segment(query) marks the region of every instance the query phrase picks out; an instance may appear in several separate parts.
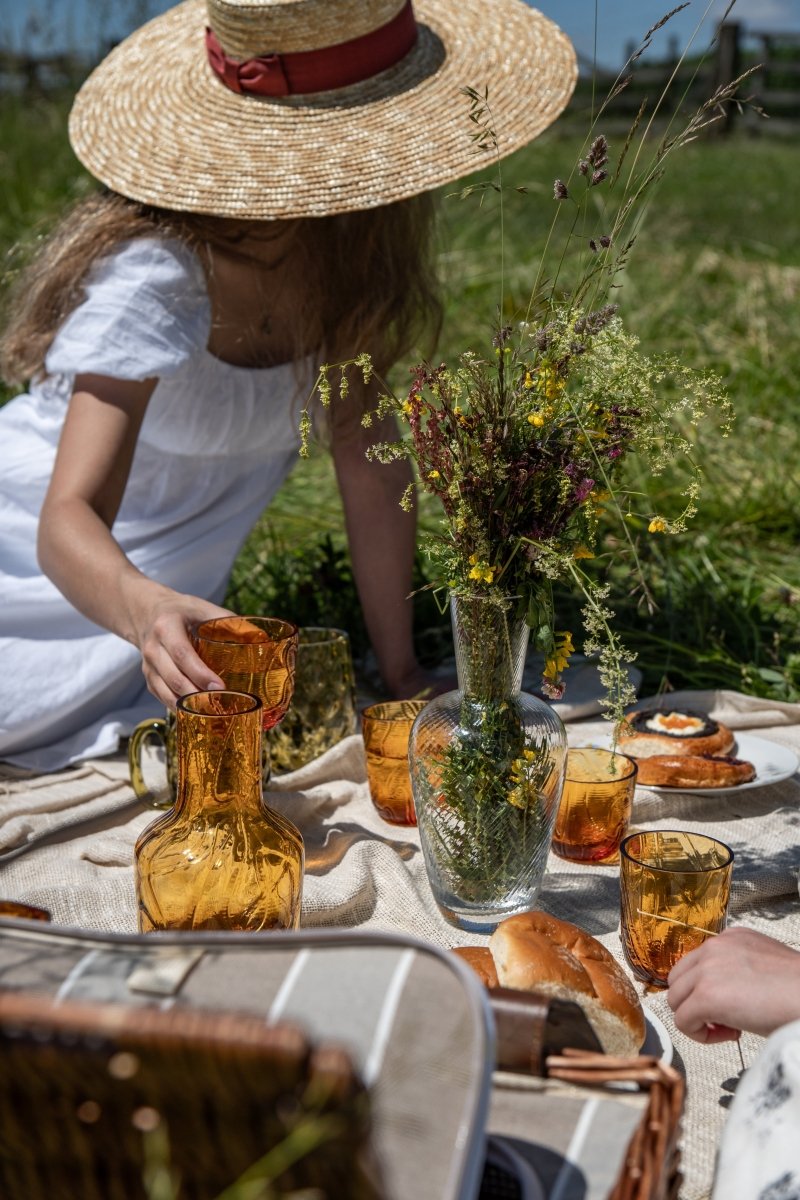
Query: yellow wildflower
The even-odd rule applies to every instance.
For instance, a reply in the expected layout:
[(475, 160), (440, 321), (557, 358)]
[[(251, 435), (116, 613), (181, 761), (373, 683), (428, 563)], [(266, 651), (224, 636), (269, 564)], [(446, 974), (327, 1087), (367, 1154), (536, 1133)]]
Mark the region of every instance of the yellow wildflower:
[(428, 473), (428, 479), (434, 480), (440, 478), (440, 473), (438, 470), (434, 469)]
[(413, 412), (413, 407), (410, 401), (407, 400), (402, 403), (402, 410), (405, 415), (409, 415)]
[(487, 562), (479, 560), (476, 554), (469, 556), (469, 561), (472, 567), (468, 577), (473, 580), (489, 584), (493, 583), (496, 568), (493, 567)]
[(523, 383), (523, 387), (526, 389), (531, 389), (534, 385), (534, 380), (532, 375), (530, 371), (526, 370)]
[(568, 661), (570, 656), (574, 651), (571, 632), (565, 631), (556, 633), (555, 638), (555, 647), (550, 657), (547, 658), (543, 674), (545, 678), (555, 682), (569, 665)]
[(648, 533), (662, 533), (667, 531), (667, 524), (663, 517), (655, 517), (650, 522), (648, 526)]
[(537, 373), (536, 390), (548, 400), (557, 399), (566, 387), (566, 379), (562, 378), (554, 368), (548, 365), (541, 368)]
[(591, 550), (584, 545), (578, 545), (573, 552), (573, 559), (593, 559), (595, 556)]
[(587, 504), (591, 503), (593, 511), (596, 515), (600, 514), (603, 510), (604, 503), (611, 498), (611, 493), (606, 490), (597, 490), (593, 489), (587, 498)]
[(541, 411), (537, 410), (529, 414), (527, 419), (529, 423), (537, 427), (542, 427), (545, 423), (545, 418)]

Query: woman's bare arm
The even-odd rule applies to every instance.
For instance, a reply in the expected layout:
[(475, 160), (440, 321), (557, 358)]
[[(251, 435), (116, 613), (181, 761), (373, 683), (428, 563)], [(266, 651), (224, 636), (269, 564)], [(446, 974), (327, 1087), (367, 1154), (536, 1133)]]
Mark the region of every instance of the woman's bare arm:
[(332, 449), (336, 473), (343, 504), (353, 569), (367, 628), (384, 684), (394, 697), (405, 698), (436, 690), (436, 682), (419, 664), (415, 656), (412, 633), (413, 607), (409, 598), (416, 541), (415, 515), (405, 512), (398, 503), (413, 475), (406, 460), (385, 464), (369, 461), (364, 453), (373, 442), (397, 439), (397, 429), (391, 417), (365, 431), (355, 418), (333, 422)]
[(188, 631), (192, 625), (227, 611), (204, 600), (179, 593), (146, 577), (128, 560), (110, 532), (123, 497), (139, 432), (155, 381), (133, 382), (86, 374), (78, 377), (64, 424), (53, 473), (41, 514), (37, 548), (40, 566), (73, 605), (89, 619), (137, 646), (143, 655), (143, 669), (150, 691), (165, 704), (174, 705), (176, 697), (207, 686), (222, 686), (222, 681), (202, 663), (190, 643)]

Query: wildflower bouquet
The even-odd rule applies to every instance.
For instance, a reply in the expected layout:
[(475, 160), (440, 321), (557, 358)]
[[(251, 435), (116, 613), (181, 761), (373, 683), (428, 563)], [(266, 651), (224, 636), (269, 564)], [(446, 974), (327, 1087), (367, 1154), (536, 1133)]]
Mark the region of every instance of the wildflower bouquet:
[[(364, 424), (393, 411), (407, 432), (400, 440), (371, 447), (370, 455), (384, 462), (406, 456), (416, 463), (417, 479), (401, 502), (410, 509), (416, 485), (440, 499), (443, 509), (442, 532), (425, 543), (435, 576), (451, 595), (482, 595), (503, 604), (513, 597), (516, 610), (523, 613), (545, 662), (541, 691), (557, 700), (564, 692), (563, 672), (573, 651), (573, 633), (556, 630), (552, 581), (570, 578), (584, 595), (585, 654), (598, 656), (608, 715), (618, 720), (633, 697), (624, 663), (629, 660), (604, 602), (608, 588), (586, 572), (584, 561), (594, 558), (601, 519), (618, 519), (620, 552), (629, 554), (634, 572), (640, 569), (629, 520), (643, 521), (650, 534), (679, 534), (696, 511), (701, 479), (692, 457), (692, 429), (713, 410), (725, 436), (733, 415), (718, 376), (696, 371), (673, 355), (646, 355), (609, 300), (633, 246), (640, 201), (663, 172), (666, 157), (716, 119), (740, 79), (708, 100), (678, 135), (665, 134), (647, 164), (640, 167), (646, 135), (635, 141), (641, 112), (614, 162), (605, 136), (593, 136), (567, 181), (556, 179), (553, 194), (556, 209), (548, 245), (566, 210), (570, 215), (569, 230), (549, 287), (542, 286), (547, 262), (541, 263), (526, 310), (514, 324), (497, 325), (487, 353), (464, 352), (455, 364), (418, 365), (407, 394), (399, 397), (386, 386), (376, 410), (364, 416)], [(652, 477), (678, 462), (686, 471), (682, 511), (670, 517), (640, 509), (645, 498), (627, 491), (622, 470), (632, 454), (645, 462)], [(497, 148), (487, 96), (466, 89), (481, 145)], [(569, 251), (578, 252), (578, 282), (567, 292), (558, 285)], [(345, 389), (348, 369), (355, 366), (369, 383), (373, 366), (366, 355), (336, 366)], [(323, 404), (331, 403), (333, 367), (322, 366), (316, 386)], [(604, 204), (598, 202), (604, 190), (612, 198)]]
[[(713, 411), (725, 435), (732, 417), (720, 378), (694, 370), (674, 356), (648, 356), (625, 326), (612, 296), (633, 246), (645, 196), (663, 172), (668, 156), (716, 120), (742, 80), (716, 91), (677, 134), (667, 130), (648, 154), (653, 117), (645, 124), (643, 106), (616, 156), (596, 127), (603, 105), (571, 171), (553, 184), (553, 226), (524, 311), (511, 323), (497, 322), (485, 353), (466, 351), (452, 364), (416, 366), (407, 395), (397, 396), (388, 386), (364, 424), (393, 411), (403, 432), (397, 440), (373, 445), (370, 455), (385, 463), (404, 456), (416, 464), (416, 479), (402, 501), (409, 508), (417, 485), (440, 499), (441, 528), (425, 545), (438, 579), (454, 601), (455, 641), (462, 691), (433, 701), (416, 722), (410, 753), (421, 839), (433, 892), (445, 916), (469, 928), (489, 928), (505, 914), (531, 906), (541, 879), (563, 774), (564, 732), (527, 712), (520, 688), (521, 663), (512, 662), (518, 621), (525, 620), (544, 659), (542, 692), (559, 699), (574, 638), (558, 628), (552, 591), (554, 580), (571, 579), (583, 595), (584, 653), (597, 656), (606, 694), (606, 715), (618, 722), (634, 697), (625, 663), (630, 661), (606, 605), (607, 585), (586, 567), (597, 551), (601, 522), (616, 518), (622, 534), (616, 541), (640, 576), (630, 517), (654, 535), (679, 533), (696, 511), (700, 482), (692, 456), (692, 430)], [(676, 516), (647, 511), (646, 498), (627, 489), (623, 467), (634, 454), (653, 476), (676, 462), (686, 470), (681, 507)], [(497, 157), (497, 180), (465, 188), (462, 195), (490, 186), (503, 199), (499, 137), (493, 126), (488, 93), (465, 89), (477, 147)], [(346, 391), (348, 369), (358, 368), (367, 384), (374, 371), (366, 355), (321, 371), (316, 385), (323, 404), (331, 403), (335, 369)], [(554, 234), (568, 217), (566, 235), (557, 251)], [(608, 99), (626, 85), (620, 79)]]

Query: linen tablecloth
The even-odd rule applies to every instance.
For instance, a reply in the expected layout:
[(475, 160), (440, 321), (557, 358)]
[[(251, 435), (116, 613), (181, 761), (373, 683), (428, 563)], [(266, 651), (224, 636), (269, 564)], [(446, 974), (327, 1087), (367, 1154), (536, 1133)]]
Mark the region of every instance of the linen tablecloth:
[[(119, 754), (44, 777), (0, 765), (0, 896), (48, 908), (57, 924), (121, 932), (137, 929), (132, 854), (135, 838), (155, 816), (136, 801), (129, 785), (126, 759)], [(268, 802), (291, 818), (304, 833), (306, 856), (302, 926), (336, 926), (408, 933), (444, 947), (485, 944), (487, 938), (455, 930), (440, 915), (429, 891), (416, 828), (388, 826), (375, 812), (368, 794), (362, 738), (354, 735), (305, 768), (272, 781)], [(637, 791), (632, 823), (639, 828), (681, 828), (718, 836), (733, 848), (735, 857), (729, 922), (746, 924), (800, 950), (800, 774), (781, 782), (720, 795)], [(702, 1047), (676, 1032), (664, 994), (646, 994), (642, 1003), (665, 1024), (687, 1077), (687, 1105), (683, 1136), (684, 1200), (702, 1200), (710, 1190), (716, 1146), (742, 1066), (735, 1043)], [(551, 855), (538, 905), (594, 934), (621, 960), (617, 867), (573, 865)], [(800, 706), (760, 700), (729, 691), (672, 693), (670, 705), (704, 711), (731, 726), (800, 752)], [(585, 744), (609, 731), (603, 720), (591, 719), (568, 723), (570, 745)], [(763, 1039), (747, 1034), (740, 1041), (745, 1066), (758, 1054)]]

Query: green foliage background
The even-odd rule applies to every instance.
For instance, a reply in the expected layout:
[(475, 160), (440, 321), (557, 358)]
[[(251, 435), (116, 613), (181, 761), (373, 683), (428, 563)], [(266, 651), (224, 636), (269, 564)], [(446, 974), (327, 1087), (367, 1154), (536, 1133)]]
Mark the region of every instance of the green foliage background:
[[(730, 686), (782, 699), (800, 700), (800, 443), (797, 420), (800, 338), (800, 151), (797, 139), (743, 132), (732, 137), (697, 141), (674, 158), (655, 195), (618, 300), (626, 326), (640, 336), (645, 352), (678, 351), (692, 366), (711, 367), (724, 376), (737, 416), (732, 436), (723, 442), (710, 427), (697, 446), (706, 479), (698, 515), (687, 534), (667, 539), (634, 529), (657, 608), (651, 613), (631, 591), (631, 577), (614, 574), (612, 532), (596, 569), (611, 572), (614, 603), (626, 643), (638, 652), (646, 693), (660, 686)], [(349, 629), (357, 652), (364, 653), (366, 641), (346, 553), (341, 510), (329, 458), (322, 449), (298, 465), (247, 541), (236, 564), (230, 598), (237, 608), (292, 616), (304, 624), (335, 624)], [(4, 257), (4, 284), (66, 203), (83, 195), (91, 185), (70, 152), (65, 135), (69, 96), (16, 99), (5, 95), (0, 110), (0, 175), (4, 182), (4, 202), (0, 209), (0, 252)], [(486, 349), (500, 293), (500, 231), (494, 193), (460, 198), (447, 188), (442, 195), (439, 258), (447, 292), (446, 321), (438, 355), (450, 361), (464, 348)], [(580, 148), (586, 120), (568, 119), (503, 165), (503, 183), (512, 188), (505, 201), (506, 317), (524, 304), (552, 214), (552, 179), (567, 176)], [(417, 595), (416, 623), (422, 656), (432, 662), (447, 651), (447, 627), (429, 590)], [(632, 484), (651, 493), (651, 510), (670, 515), (677, 503), (676, 480), (637, 478), (634, 467)], [(561, 628), (580, 629), (578, 599), (563, 591), (559, 604)], [(434, 503), (424, 501), (419, 514), (422, 525), (437, 522)], [(391, 382), (402, 391), (407, 379), (408, 362), (397, 366)], [(613, 157), (625, 137), (606, 127)], [(418, 562), (417, 586), (426, 580), (426, 563)]]

